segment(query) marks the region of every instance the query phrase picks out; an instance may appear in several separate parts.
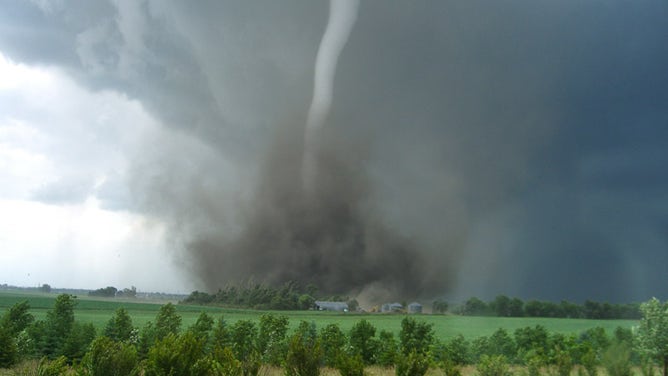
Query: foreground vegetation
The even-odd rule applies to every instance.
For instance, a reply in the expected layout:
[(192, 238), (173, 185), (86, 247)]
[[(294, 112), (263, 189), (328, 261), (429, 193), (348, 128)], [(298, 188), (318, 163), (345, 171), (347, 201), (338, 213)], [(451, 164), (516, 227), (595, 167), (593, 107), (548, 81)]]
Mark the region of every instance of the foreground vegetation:
[(665, 368), (667, 361), (668, 315), (667, 306), (653, 299), (642, 306), (643, 318), (635, 334), (628, 328), (618, 327), (611, 336), (602, 328), (590, 328), (576, 334), (555, 333), (540, 325), (521, 327), (511, 331), (501, 327), (489, 335), (471, 338), (458, 335), (446, 340), (437, 337), (434, 323), (423, 319), (436, 316), (399, 316), (400, 327), (397, 333), (376, 327), (370, 319), (378, 315), (357, 316), (349, 329), (344, 329), (336, 322), (319, 326), (314, 321), (300, 320), (292, 323), (287, 315), (263, 312), (256, 321), (244, 318), (229, 323), (224, 316), (215, 317), (214, 313), (201, 312), (193, 324), (185, 325), (176, 305), (169, 303), (158, 307), (154, 318), (138, 328), (126, 309), (118, 308), (99, 331), (90, 323), (83, 323), (75, 319), (75, 307), (82, 302), (70, 295), (64, 294), (57, 297), (43, 319), (35, 319), (28, 301), (17, 302), (3, 314), (0, 324), (0, 366), (9, 367), (27, 359), (42, 374), (59, 374), (69, 369), (84, 375), (121, 375), (133, 373), (151, 375), (257, 375), (261, 370), (278, 369), (285, 375), (318, 375), (325, 366), (336, 370), (342, 375), (361, 375), (372, 366), (389, 367), (398, 375), (422, 375), (429, 369), (439, 369), (447, 376), (460, 375), (462, 367), (474, 365), (479, 376), (506, 376), (512, 372), (511, 364), (530, 376), (546, 373), (556, 376), (567, 376), (577, 367), (580, 375), (595, 376), (603, 366), (610, 376), (629, 376), (633, 364), (647, 376), (651, 375), (656, 364)]

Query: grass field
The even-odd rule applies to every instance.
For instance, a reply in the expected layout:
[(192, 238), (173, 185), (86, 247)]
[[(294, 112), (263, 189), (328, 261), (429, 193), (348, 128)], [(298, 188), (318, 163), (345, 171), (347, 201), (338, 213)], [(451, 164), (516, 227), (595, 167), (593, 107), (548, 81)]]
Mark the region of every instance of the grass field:
[[(609, 335), (618, 326), (628, 328), (638, 324), (634, 320), (596, 320), (574, 319), (474, 317), (467, 316), (422, 314), (414, 317), (433, 324), (436, 337), (442, 340), (446, 340), (460, 334), (469, 339), (491, 334), (500, 327), (512, 332), (516, 329), (528, 326), (542, 325), (552, 332), (567, 333), (579, 333), (587, 329), (599, 326), (605, 328)], [(75, 314), (76, 320), (85, 323), (92, 323), (100, 332), (117, 308), (124, 307), (132, 317), (133, 325), (141, 329), (147, 321), (153, 321), (161, 305), (168, 303), (165, 301), (108, 299), (79, 296)], [(379, 330), (388, 330), (398, 335), (403, 314), (359, 314), (309, 311), (276, 311), (289, 317), (291, 327), (296, 327), (301, 320), (313, 321), (319, 329), (330, 323), (338, 323), (342, 330), (347, 331), (359, 320), (367, 319)], [(183, 320), (183, 329), (193, 324), (201, 312), (205, 311), (216, 318), (223, 316), (229, 324), (241, 319), (259, 320), (260, 315), (268, 311), (246, 310), (186, 305), (177, 305), (177, 309)], [(52, 308), (56, 294), (30, 293), (22, 292), (0, 291), (0, 316), (15, 303), (28, 300), (31, 307), (31, 313), (38, 319), (44, 319), (47, 311)]]

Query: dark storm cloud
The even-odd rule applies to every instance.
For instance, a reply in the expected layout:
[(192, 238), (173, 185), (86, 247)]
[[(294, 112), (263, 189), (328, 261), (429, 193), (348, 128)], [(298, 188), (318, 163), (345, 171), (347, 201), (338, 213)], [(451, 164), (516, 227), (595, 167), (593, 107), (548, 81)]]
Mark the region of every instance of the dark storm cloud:
[[(139, 210), (167, 220), (192, 257), (191, 266), (209, 289), (241, 275), (280, 281), (305, 275), (337, 288), (359, 291), (366, 284), (396, 284), (396, 291), (457, 296), (508, 294), (530, 298), (630, 300), (665, 295), (668, 206), (667, 190), (668, 100), (668, 4), (662, 1), (570, 1), (362, 2), (357, 22), (338, 65), (332, 112), (325, 127), (329, 147), (323, 151), (323, 179), (333, 179), (321, 195), (319, 212), (300, 196), (295, 159), (301, 151), (301, 135), (310, 98), (315, 53), (327, 20), (327, 3), (299, 2), (199, 2), (195, 4), (147, 1), (114, 5), (82, 3), (45, 12), (28, 4), (3, 6), (0, 50), (14, 59), (61, 65), (88, 87), (117, 89), (137, 98), (173, 132), (147, 141), (145, 150), (135, 158), (132, 186)], [(357, 269), (346, 263), (359, 253), (368, 259)], [(318, 248), (313, 254), (301, 248)]]

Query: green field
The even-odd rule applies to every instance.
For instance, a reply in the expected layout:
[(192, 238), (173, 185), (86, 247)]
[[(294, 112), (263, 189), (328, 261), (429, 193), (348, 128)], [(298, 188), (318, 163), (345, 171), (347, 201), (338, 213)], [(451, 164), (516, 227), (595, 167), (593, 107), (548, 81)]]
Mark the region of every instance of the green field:
[[(497, 328), (504, 328), (512, 333), (516, 329), (528, 326), (541, 325), (547, 328), (549, 332), (570, 333), (579, 333), (587, 329), (599, 326), (605, 328), (609, 335), (618, 326), (629, 328), (638, 324), (635, 320), (597, 320), (575, 319), (477, 317), (449, 315), (436, 315), (422, 314), (414, 317), (433, 324), (436, 337), (442, 340), (446, 340), (460, 334), (469, 339), (492, 334)], [(85, 323), (92, 323), (100, 332), (117, 308), (124, 307), (132, 317), (134, 325), (141, 329), (147, 321), (153, 321), (161, 305), (168, 302), (136, 299), (127, 300), (95, 298), (80, 295), (75, 312), (76, 320)], [(388, 330), (398, 335), (403, 314), (360, 314), (308, 311), (277, 311), (274, 313), (287, 315), (290, 319), (290, 325), (295, 328), (301, 320), (313, 321), (319, 329), (330, 323), (337, 323), (343, 331), (348, 331), (354, 323), (362, 319), (367, 319), (379, 330)], [(177, 310), (182, 317), (184, 328), (193, 324), (201, 312), (205, 311), (216, 318), (223, 316), (229, 324), (241, 319), (249, 319), (257, 321), (260, 315), (268, 311), (246, 310), (186, 305), (177, 305)], [(28, 300), (31, 307), (31, 313), (38, 319), (44, 319), (47, 311), (52, 308), (56, 294), (30, 293), (22, 292), (0, 291), (0, 315), (15, 303)]]

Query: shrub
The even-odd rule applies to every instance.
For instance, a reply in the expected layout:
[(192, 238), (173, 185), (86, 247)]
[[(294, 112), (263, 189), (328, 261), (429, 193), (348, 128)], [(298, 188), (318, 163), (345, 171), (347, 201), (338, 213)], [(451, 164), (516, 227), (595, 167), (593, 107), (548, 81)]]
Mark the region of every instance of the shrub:
[(132, 337), (134, 329), (131, 318), (128, 313), (124, 308), (118, 308), (108, 322), (103, 331), (104, 335), (115, 341), (129, 341)]
[(442, 369), (445, 376), (461, 376), (461, 367), (454, 362), (453, 360), (446, 358), (441, 363), (441, 369)]
[(445, 346), (444, 353), (442, 356), (445, 359), (451, 360), (454, 364), (459, 365), (471, 364), (470, 346), (469, 342), (462, 336), (464, 335), (459, 334), (448, 342)]
[(161, 307), (156, 317), (155, 328), (155, 335), (158, 340), (165, 338), (169, 334), (178, 334), (181, 325), (182, 319), (176, 312), (175, 306), (170, 302), (165, 305), (161, 306)]
[(0, 327), (4, 327), (8, 331), (10, 335), (15, 336), (19, 333), (27, 328), (34, 320), (34, 316), (28, 312), (30, 308), (28, 301), (23, 301), (15, 304), (6, 312), (0, 320)]
[(334, 324), (329, 324), (321, 330), (319, 335), (323, 356), (324, 364), (330, 367), (336, 367), (340, 356), (344, 350), (346, 339), (345, 335), (337, 324), (333, 323)]
[(314, 324), (302, 321), (294, 335), (290, 339), (284, 367), (286, 376), (317, 376), (320, 372), (320, 363), (322, 359), (322, 351), (319, 340), (316, 336), (315, 328)]
[(378, 364), (385, 367), (390, 367), (394, 365), (398, 350), (397, 343), (392, 333), (381, 329), (379, 336), (377, 356), (376, 359)]
[(37, 369), (37, 376), (59, 376), (67, 373), (68, 367), (67, 363), (67, 359), (65, 356), (61, 356), (51, 361), (50, 361), (45, 357), (42, 358), (39, 363)]
[(602, 358), (602, 362), (609, 376), (632, 376), (630, 361), (630, 349), (628, 345), (624, 343), (614, 343), (605, 351)]
[(371, 323), (363, 319), (353, 325), (350, 334), (350, 340), (349, 338), (352, 354), (360, 354), (365, 364), (374, 364), (377, 344), (374, 338), (376, 329)]
[(560, 349), (556, 349), (554, 358), (556, 371), (556, 375), (561, 376), (569, 376), (573, 367), (572, 359), (568, 353), (568, 352)]
[(91, 343), (96, 337), (95, 329), (92, 323), (80, 324), (79, 322), (75, 322), (68, 336), (65, 340), (62, 346), (62, 355), (66, 356), (70, 362), (81, 360), (88, 350)]
[(396, 361), (396, 369), (395, 371), (397, 376), (420, 376), (425, 375), (429, 367), (429, 361), (427, 353), (420, 353), (412, 349), (408, 354), (398, 354)]
[(19, 355), (17, 346), (13, 337), (11, 334), (10, 330), (0, 327), (0, 368), (8, 368), (14, 365), (18, 361)]
[(230, 338), (232, 345), (232, 349), (236, 358), (241, 362), (243, 376), (254, 376), (258, 374), (261, 364), (261, 357), (257, 349), (257, 344), (256, 340), (257, 334), (257, 329), (254, 323), (249, 320), (238, 320), (232, 327), (230, 333)]
[(224, 348), (232, 345), (231, 333), (224, 318), (222, 316), (217, 320), (213, 330), (213, 336), (212, 334), (213, 342), (213, 347), (217, 346), (221, 348)]
[(82, 362), (83, 368), (87, 375), (96, 376), (106, 376), (129, 375), (136, 366), (138, 361), (137, 351), (132, 345), (114, 341), (107, 337), (98, 337), (92, 342), (90, 351), (85, 356)]
[(478, 376), (510, 376), (511, 374), (507, 360), (503, 355), (496, 355), (492, 356), (486, 355), (482, 355), (479, 362), (477, 366)]
[(421, 353), (423, 354), (428, 352), (433, 342), (433, 325), (425, 322), (418, 321), (410, 317), (405, 317), (401, 323), (401, 330), (399, 334), (400, 343), (402, 352), (406, 355), (412, 352)]
[(361, 356), (359, 354), (353, 355), (349, 355), (344, 353), (340, 353), (336, 364), (335, 368), (340, 372), (341, 376), (365, 376), (364, 363)]
[(289, 320), (287, 316), (283, 315), (267, 314), (263, 314), (260, 318), (258, 341), (258, 350), (262, 357), (264, 362), (273, 365), (280, 365), (284, 359), (286, 351), (286, 336), (288, 328)]
[(228, 376), (239, 376), (243, 374), (243, 366), (241, 362), (235, 358), (231, 348), (227, 347), (224, 348), (216, 347), (213, 352), (213, 356), (220, 366), (223, 375)]
[(597, 376), (598, 371), (597, 370), (598, 362), (597, 355), (593, 348), (589, 347), (584, 351), (581, 357), (581, 363), (583, 367), (586, 372), (587, 376)]
[(149, 350), (146, 366), (145, 375), (149, 376), (154, 375), (187, 375), (189, 371), (199, 359), (203, 357), (203, 350), (204, 344), (202, 339), (198, 339), (191, 332), (187, 332), (179, 337), (171, 333), (161, 340), (157, 341), (155, 345)]

